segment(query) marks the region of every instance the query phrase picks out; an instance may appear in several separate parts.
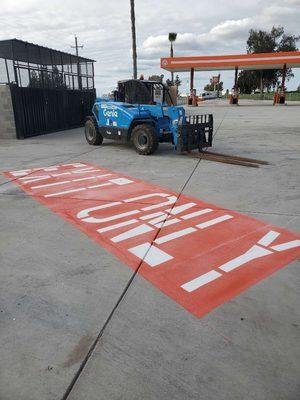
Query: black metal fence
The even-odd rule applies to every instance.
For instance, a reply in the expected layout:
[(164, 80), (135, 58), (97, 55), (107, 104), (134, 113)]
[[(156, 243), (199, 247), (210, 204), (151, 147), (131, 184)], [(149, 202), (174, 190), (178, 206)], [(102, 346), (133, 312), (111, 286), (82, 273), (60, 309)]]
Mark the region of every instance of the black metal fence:
[(15, 39), (10, 40), (4, 40), (0, 41), (0, 83), (8, 84), (13, 83), (21, 87), (33, 87), (54, 88), (86, 90), (94, 88), (94, 75), (93, 60), (30, 43)]
[(10, 85), (18, 139), (25, 138), (50, 132), (78, 127), (84, 124), (85, 117), (91, 113), (91, 109), (96, 96), (94, 85), (94, 71), (93, 60), (15, 39), (0, 41), (0, 84)]
[(21, 139), (61, 130), (70, 129), (84, 125), (85, 117), (90, 114), (96, 95), (95, 90), (72, 90), (48, 89), (25, 87), (19, 87), (15, 85), (11, 85), (12, 102), (14, 110), (17, 134), (17, 138)]

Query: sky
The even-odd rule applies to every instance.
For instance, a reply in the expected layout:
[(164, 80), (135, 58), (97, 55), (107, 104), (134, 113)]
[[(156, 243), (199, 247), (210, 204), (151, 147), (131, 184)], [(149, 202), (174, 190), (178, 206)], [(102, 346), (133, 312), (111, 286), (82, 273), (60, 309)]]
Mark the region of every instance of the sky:
[[(169, 56), (168, 32), (178, 32), (174, 48), (174, 55), (236, 54), (246, 52), (246, 42), (250, 28), (268, 30), (274, 25), (284, 27), (287, 33), (300, 35), (300, 0), (144, 0), (135, 0), (138, 65), (138, 74), (144, 73), (145, 78), (153, 74), (163, 74), (168, 78), (169, 72), (160, 69), (160, 57)], [(0, 0), (0, 39), (17, 38), (67, 52), (75, 52), (70, 46), (74, 44), (74, 35), (78, 36), (80, 44), (85, 45), (80, 51), (80, 55), (96, 60), (95, 67), (95, 82), (98, 96), (114, 89), (118, 80), (132, 77), (130, 4), (130, 0), (50, 0)], [(217, 71), (211, 72), (195, 71), (195, 86), (200, 92), (212, 75), (216, 75)], [(220, 71), (225, 90), (232, 88), (234, 71)], [(295, 77), (287, 85), (289, 89), (296, 89), (300, 83), (300, 69), (294, 69)], [(188, 73), (178, 74), (182, 81), (181, 92), (187, 91), (189, 79)]]

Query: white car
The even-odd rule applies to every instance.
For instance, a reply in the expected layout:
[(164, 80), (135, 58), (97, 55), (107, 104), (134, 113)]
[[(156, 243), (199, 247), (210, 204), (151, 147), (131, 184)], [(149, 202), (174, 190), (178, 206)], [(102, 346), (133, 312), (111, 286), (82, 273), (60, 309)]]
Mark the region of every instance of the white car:
[(203, 92), (200, 96), (201, 99), (203, 100), (207, 100), (216, 99), (218, 97), (216, 92)]

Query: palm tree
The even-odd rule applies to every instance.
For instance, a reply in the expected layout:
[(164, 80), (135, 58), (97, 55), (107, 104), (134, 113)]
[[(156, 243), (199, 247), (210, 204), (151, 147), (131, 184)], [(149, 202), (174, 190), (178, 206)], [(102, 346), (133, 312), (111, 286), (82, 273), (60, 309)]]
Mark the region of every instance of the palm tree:
[(132, 40), (132, 47), (133, 67), (133, 78), (136, 79), (137, 79), (137, 60), (136, 43), (136, 39), (135, 20), (135, 4), (134, 0), (130, 0), (131, 10), (131, 20)]
[[(177, 37), (177, 33), (171, 32), (173, 33), (169, 33), (170, 49), (170, 57), (173, 57), (173, 42), (175, 42)], [(171, 81), (173, 85), (174, 83), (174, 74), (175, 73), (171, 72)]]

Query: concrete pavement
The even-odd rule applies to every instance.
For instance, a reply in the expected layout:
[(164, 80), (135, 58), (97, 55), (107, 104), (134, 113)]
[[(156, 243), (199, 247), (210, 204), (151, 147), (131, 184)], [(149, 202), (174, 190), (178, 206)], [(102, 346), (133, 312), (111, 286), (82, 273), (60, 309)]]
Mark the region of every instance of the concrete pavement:
[[(133, 271), (101, 247), (1, 176), (0, 197), (1, 222), (0, 241), (1, 258), (0, 369), (0, 399), (8, 400), (62, 399), (101, 330), (101, 337), (67, 397), (74, 400), (155, 399), (214, 399), (297, 400), (299, 393), (300, 360), (299, 341), (299, 262), (292, 263), (211, 312), (201, 319), (195, 317), (137, 274), (131, 283)], [(299, 105), (279, 107), (245, 101), (238, 107), (230, 107), (225, 103), (205, 103), (191, 112), (213, 112), (217, 131), (213, 145), (216, 151), (268, 160), (271, 164), (258, 169), (215, 163), (202, 160), (185, 189), (184, 193), (296, 232), (300, 230), (299, 195), (300, 124)], [(2, 171), (45, 166), (71, 161), (86, 161), (177, 191), (182, 189), (197, 161), (176, 155), (168, 145), (162, 145), (156, 154), (150, 157), (138, 156), (130, 146), (106, 142), (100, 147), (90, 147), (86, 143), (81, 129), (19, 141), (6, 140), (0, 141), (0, 167)], [(112, 318), (106, 323), (115, 307)]]

